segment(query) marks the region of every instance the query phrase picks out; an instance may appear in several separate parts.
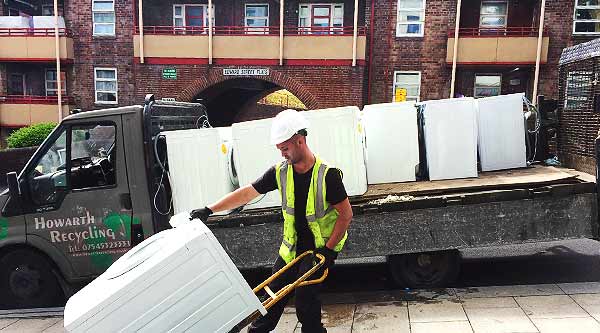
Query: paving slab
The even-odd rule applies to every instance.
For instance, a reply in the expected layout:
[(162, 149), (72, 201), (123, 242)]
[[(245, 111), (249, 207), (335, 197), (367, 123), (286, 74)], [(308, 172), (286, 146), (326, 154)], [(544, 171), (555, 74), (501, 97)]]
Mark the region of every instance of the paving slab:
[(43, 333), (66, 333), (66, 331), (64, 328), (64, 320), (61, 319), (61, 320), (52, 326), (41, 332)]
[(442, 301), (428, 302), (414, 302), (412, 301), (408, 303), (408, 309), (411, 323), (424, 322), (451, 321), (463, 321), (468, 320), (461, 303), (458, 301), (440, 300)]
[(577, 294), (570, 297), (594, 318), (600, 321), (600, 294)]
[(501, 286), (478, 287), (466, 288), (457, 288), (456, 293), (461, 299), (481, 297), (504, 297), (525, 296), (548, 295), (563, 295), (565, 294), (559, 286), (555, 284), (541, 284), (537, 285), (523, 285)]
[[(298, 325), (298, 321), (295, 312), (291, 313), (286, 313), (284, 312), (279, 321), (274, 331), (275, 332), (279, 333), (294, 332), (294, 331)], [(242, 330), (243, 333), (246, 330)]]
[(404, 302), (389, 302), (385, 303), (376, 303), (358, 304), (355, 312), (352, 332), (405, 333), (410, 333), (410, 328), (407, 304)]
[(7, 327), (0, 330), (1, 333), (37, 333), (42, 332), (46, 329), (49, 328), (61, 320), (61, 318), (57, 318), (53, 318), (33, 319), (21, 319), (12, 324)]
[(600, 282), (578, 282), (576, 283), (563, 283), (557, 285), (567, 294), (583, 294), (600, 293)]
[(415, 323), (411, 323), (411, 332), (414, 333), (472, 333), (473, 331), (468, 321), (457, 321), (455, 322), (435, 322)]
[(333, 305), (324, 305), (322, 309), (322, 321), (324, 325), (327, 329), (328, 333), (340, 333), (345, 332), (350, 333), (352, 329), (352, 326), (356, 305), (352, 304), (337, 304)]
[(587, 317), (590, 315), (568, 295), (552, 295), (550, 296), (538, 296), (516, 297), (515, 300), (530, 318), (562, 318)]
[(465, 309), (474, 308), (472, 309), (479, 308), (483, 308), (481, 309), (490, 308), (517, 308), (519, 307), (513, 297), (498, 297), (494, 298), (472, 298), (462, 299), (461, 302)]
[(19, 319), (14, 319), (10, 318), (12, 319), (0, 319), (0, 330), (1, 330), (16, 322)]
[(564, 332), (600, 333), (600, 324), (593, 318), (588, 316), (583, 318), (556, 318), (552, 319), (538, 318), (533, 318), (532, 320), (541, 333), (566, 333)]
[(527, 332), (538, 333), (537, 329), (521, 308), (465, 308), (466, 312), (472, 327), (475, 333), (509, 333), (518, 332), (523, 333)]

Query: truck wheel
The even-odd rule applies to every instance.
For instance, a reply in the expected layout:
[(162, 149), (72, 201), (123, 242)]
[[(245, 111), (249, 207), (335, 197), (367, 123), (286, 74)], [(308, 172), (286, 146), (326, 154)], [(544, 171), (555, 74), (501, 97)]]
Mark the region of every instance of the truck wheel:
[(22, 249), (18, 249), (7, 253), (0, 258), (0, 306), (4, 308), (34, 308), (56, 306), (62, 305), (64, 301), (64, 296), (61, 287), (57, 278), (53, 273), (54, 269), (48, 260), (43, 256), (33, 251)]
[(460, 267), (460, 253), (456, 250), (396, 255), (388, 257), (388, 263), (394, 282), (400, 286), (412, 288), (431, 288), (446, 287), (455, 280), (458, 275)]

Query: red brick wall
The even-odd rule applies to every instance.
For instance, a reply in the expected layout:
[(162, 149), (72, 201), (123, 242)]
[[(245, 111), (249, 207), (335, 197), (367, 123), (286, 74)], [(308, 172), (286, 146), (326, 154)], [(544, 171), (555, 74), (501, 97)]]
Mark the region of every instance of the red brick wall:
[[(362, 107), (364, 90), (363, 83), (365, 79), (365, 68), (360, 66), (355, 67), (345, 66), (337, 67), (299, 66), (262, 66), (261, 68), (268, 67), (271, 75), (263, 77), (251, 77), (254, 79), (259, 78), (276, 84), (281, 87), (289, 90), (303, 102), (308, 108), (312, 109), (351, 105)], [(169, 66), (136, 64), (137, 80), (146, 84), (137, 86), (137, 99), (142, 100), (146, 93), (154, 93), (157, 98), (168, 97), (174, 97), (181, 101), (192, 101), (203, 90), (218, 83), (233, 77), (224, 77), (222, 73), (224, 66), (188, 65)], [(161, 70), (166, 67), (177, 67), (177, 80), (163, 79)]]
[(107, 107), (105, 106), (94, 104), (95, 99), (94, 74), (94, 67), (106, 67), (117, 68), (118, 88), (118, 101), (121, 106), (141, 102), (135, 99), (135, 75), (133, 71), (133, 39), (132, 35), (134, 6), (132, 0), (122, 1), (115, 1), (116, 21), (116, 37), (93, 37), (93, 30), (91, 0), (71, 0), (66, 2), (66, 17), (67, 25), (73, 32), (75, 58), (73, 66), (74, 79), (71, 83), (72, 90), (77, 106), (85, 110)]

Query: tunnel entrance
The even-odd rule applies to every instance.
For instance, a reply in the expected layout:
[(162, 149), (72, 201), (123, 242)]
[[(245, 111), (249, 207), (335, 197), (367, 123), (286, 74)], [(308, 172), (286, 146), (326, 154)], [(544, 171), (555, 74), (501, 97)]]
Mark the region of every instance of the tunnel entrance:
[(283, 87), (268, 81), (250, 78), (236, 78), (217, 83), (207, 88), (196, 95), (195, 100), (199, 100), (206, 105), (211, 125), (215, 127), (229, 126), (234, 123), (243, 121), (267, 118), (272, 117), (282, 110), (288, 108), (292, 108), (301, 110), (307, 107), (295, 96)]

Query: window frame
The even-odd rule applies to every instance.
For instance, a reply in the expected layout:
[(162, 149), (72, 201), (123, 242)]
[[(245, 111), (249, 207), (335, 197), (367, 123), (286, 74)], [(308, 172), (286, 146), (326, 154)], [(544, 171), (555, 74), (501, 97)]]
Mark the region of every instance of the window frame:
[[(246, 34), (268, 34), (269, 30), (270, 18), (270, 7), (268, 3), (245, 3), (244, 10), (244, 25)], [(266, 26), (261, 28), (262, 27), (256, 27), (248, 26), (248, 22), (247, 9), (249, 6), (252, 7), (266, 6), (267, 11), (266, 16), (252, 16), (249, 18), (256, 19), (266, 19)], [(252, 28), (257, 30), (251, 30)]]
[[(102, 104), (113, 105), (118, 104), (118, 73), (117, 68), (103, 67), (94, 67), (94, 76), (95, 104)], [(96, 84), (99, 81), (106, 82), (110, 82), (114, 81), (116, 85), (115, 91), (98, 90)], [(115, 74), (115, 79), (110, 79), (98, 78), (96, 73), (100, 70), (104, 70), (107, 71), (112, 70)], [(115, 93), (115, 101), (98, 101), (98, 93)]]
[(584, 20), (576, 18), (578, 9), (581, 10), (589, 9), (594, 10), (600, 10), (600, 2), (598, 5), (594, 6), (586, 6), (578, 5), (578, 0), (573, 0), (575, 1), (574, 8), (573, 17), (572, 15), (573, 20), (572, 33), (574, 35), (599, 35), (600, 31), (594, 32), (578, 32), (576, 31), (576, 27), (577, 23), (600, 23), (600, 19), (584, 19)]
[[(47, 68), (44, 73), (45, 75), (45, 95), (48, 96), (57, 96), (58, 94), (58, 89), (49, 89), (48, 87), (48, 83), (51, 82), (57, 82), (57, 80), (48, 80), (48, 72), (56, 72), (56, 69), (51, 68)], [(64, 75), (64, 79), (61, 79), (61, 87), (62, 95), (63, 97), (67, 95), (66, 82), (66, 73), (65, 71), (61, 71), (61, 77), (63, 73)], [(56, 93), (53, 95), (49, 95), (49, 91), (52, 91)]]
[[(92, 10), (93, 36), (116, 36), (116, 21), (115, 4), (115, 0), (96, 0), (92, 0)], [(113, 23), (96, 23), (94, 20), (94, 13), (112, 13), (113, 17)], [(100, 10), (94, 9), (94, 3), (97, 2), (112, 2), (112, 10)], [(98, 25), (106, 26), (111, 25), (112, 27), (112, 33), (100, 33), (96, 32), (96, 26)]]
[(503, 77), (502, 73), (475, 73), (474, 77), (473, 96), (475, 98), (492, 97), (490, 96), (477, 96), (476, 91), (478, 87), (477, 84), (477, 76), (497, 76), (500, 78), (500, 82), (498, 90), (498, 95), (494, 95), (494, 96), (498, 96), (502, 94), (502, 83)]
[(412, 101), (412, 99), (410, 100), (408, 99), (411, 98), (417, 97), (416, 98), (415, 102), (420, 102), (420, 97), (422, 81), (422, 75), (421, 71), (410, 71), (398, 70), (393, 72), (392, 98), (392, 102), (395, 102), (395, 93), (396, 87), (399, 83), (397, 82), (397, 78), (398, 74), (405, 74), (412, 75), (417, 74), (418, 80), (418, 95), (416, 96), (409, 96), (407, 93), (406, 100), (406, 101)]
[(13, 82), (12, 78), (14, 77), (18, 77), (22, 80), (21, 85), (21, 89), (23, 90), (22, 94), (14, 93), (8, 93), (11, 95), (23, 96), (27, 96), (28, 95), (27, 88), (27, 77), (25, 73), (19, 72), (12, 72), (14, 73), (10, 73), (6, 76), (8, 77), (7, 84), (7, 92), (8, 90), (12, 91), (12, 86)]
[[(479, 28), (486, 29), (504, 29), (507, 27), (509, 6), (508, 0), (482, 0), (480, 4), (479, 24)], [(493, 3), (504, 4), (506, 9), (506, 11), (503, 15), (493, 14), (482, 14), (484, 3)], [(504, 24), (502, 25), (488, 25), (486, 26), (482, 25), (482, 19), (486, 16), (494, 16), (492, 17), (503, 16), (504, 18)]]
[[(424, 37), (424, 33), (426, 14), (426, 0), (421, 0), (422, 8), (400, 8), (400, 2), (405, 0), (398, 0), (396, 3), (397, 7), (396, 14), (397, 17), (396, 22), (396, 37), (411, 37), (420, 38)], [(422, 18), (418, 21), (400, 21), (400, 16), (401, 18), (400, 12), (414, 12), (417, 11), (422, 11)], [(414, 24), (421, 26), (420, 33), (400, 33), (400, 24), (407, 25)]]
[[(298, 3), (298, 32), (301, 34), (330, 34), (343, 33), (344, 20), (345, 16), (345, 8), (343, 2), (336, 2), (332, 3)], [(329, 7), (330, 13), (330, 20), (329, 25), (326, 30), (324, 26), (322, 30), (317, 30), (313, 31), (313, 22), (314, 18), (313, 13), (313, 7)], [(308, 17), (302, 16), (301, 17), (302, 7), (306, 6), (308, 10)], [(342, 16), (335, 16), (335, 10), (336, 6), (341, 8)], [(341, 27), (336, 27), (334, 23), (336, 19), (341, 19)], [(307, 19), (308, 26), (300, 24), (302, 19)]]
[[(204, 29), (204, 33), (208, 33), (208, 4), (184, 4), (178, 3), (180, 4), (172, 4), (172, 10), (173, 15), (172, 20), (173, 28), (180, 31), (185, 31), (188, 26), (187, 20), (186, 7), (201, 7), (203, 16), (202, 21), (203, 26), (198, 26), (199, 29)], [(213, 28), (214, 30), (216, 17), (215, 16), (215, 5), (213, 2), (212, 7), (213, 14), (212, 21)], [(175, 15), (175, 7), (181, 7), (182, 9), (181, 15)], [(182, 19), (183, 26), (177, 26), (175, 22), (177, 18)]]

